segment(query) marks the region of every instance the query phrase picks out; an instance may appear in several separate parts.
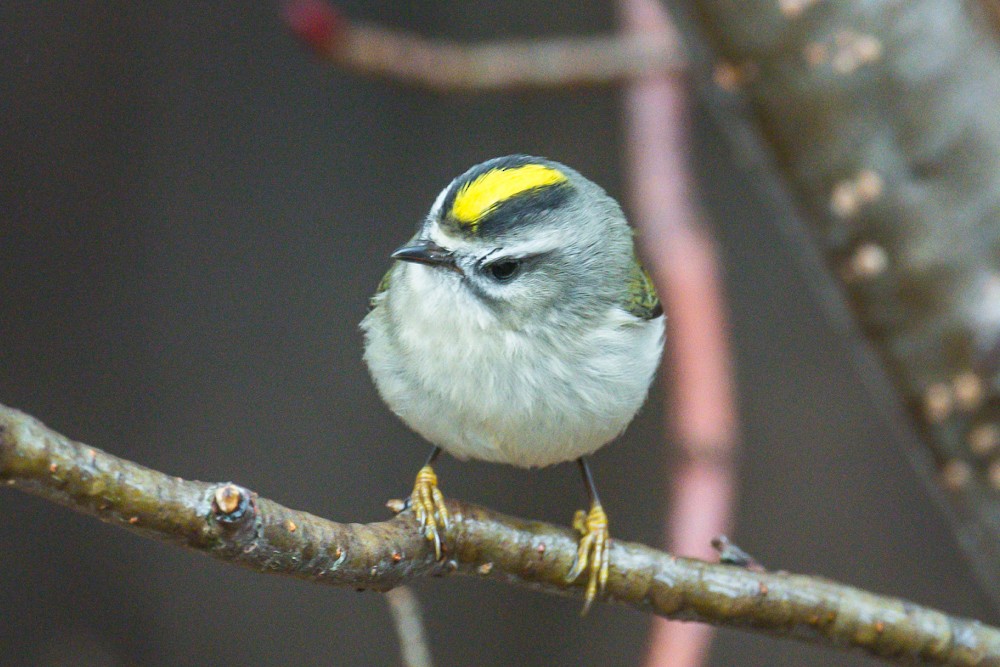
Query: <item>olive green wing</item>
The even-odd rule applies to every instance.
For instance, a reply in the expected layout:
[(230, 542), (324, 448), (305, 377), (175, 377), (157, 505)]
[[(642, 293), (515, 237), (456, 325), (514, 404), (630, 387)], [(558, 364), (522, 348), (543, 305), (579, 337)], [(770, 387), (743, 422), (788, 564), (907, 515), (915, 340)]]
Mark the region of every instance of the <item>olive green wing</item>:
[(633, 263), (632, 272), (628, 280), (625, 309), (635, 316), (645, 320), (651, 320), (663, 314), (663, 309), (651, 277), (637, 259)]
[(373, 310), (381, 299), (382, 294), (388, 289), (390, 282), (392, 273), (396, 265), (392, 265), (386, 272), (381, 279), (375, 293), (370, 298), (368, 307), (369, 311)]

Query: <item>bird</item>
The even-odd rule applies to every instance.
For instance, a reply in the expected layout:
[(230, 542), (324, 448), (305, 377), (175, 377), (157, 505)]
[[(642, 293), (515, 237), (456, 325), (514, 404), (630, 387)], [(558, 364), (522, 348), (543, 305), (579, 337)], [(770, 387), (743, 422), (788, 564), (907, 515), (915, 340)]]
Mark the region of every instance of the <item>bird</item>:
[(619, 204), (605, 190), (569, 166), (546, 158), (518, 154), (490, 159), (468, 169), (440, 192), (413, 237), (390, 255), (394, 261), (380, 283), (361, 325), (364, 335), (364, 358), (381, 398), (398, 417), (433, 446), (418, 474), (408, 504), (439, 559), (450, 518), (433, 466), (442, 450), (461, 460), (473, 459), (528, 468), (577, 461), (591, 506), (574, 514), (573, 525), (580, 535), (576, 556), (565, 577), (572, 584), (586, 574), (583, 614), (607, 585), (611, 535), (586, 457), (619, 436), (642, 407), (660, 361), (665, 328), (663, 311), (650, 276), (638, 258), (633, 233)]

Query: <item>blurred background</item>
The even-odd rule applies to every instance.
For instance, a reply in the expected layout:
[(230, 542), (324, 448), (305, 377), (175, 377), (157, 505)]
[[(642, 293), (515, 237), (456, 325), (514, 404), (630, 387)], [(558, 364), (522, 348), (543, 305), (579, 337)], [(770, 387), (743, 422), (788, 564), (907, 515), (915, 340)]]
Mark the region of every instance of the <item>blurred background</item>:
[[(429, 449), (381, 404), (361, 360), (360, 319), (393, 251), (411, 232), (449, 179), (483, 159), (516, 151), (547, 156), (574, 166), (624, 201), (621, 92), (613, 88), (552, 92), (440, 95), (338, 72), (316, 61), (287, 33), (272, 3), (49, 3), (7, 3), (0, 8), (0, 87), (4, 120), (0, 152), (0, 402), (24, 410), (68, 436), (173, 475), (243, 484), (281, 503), (344, 522), (386, 519), (385, 499), (406, 495)], [(735, 356), (743, 439), (734, 540), (770, 568), (816, 574), (996, 624), (1000, 619), (977, 586), (949, 528), (904, 455), (896, 428), (862, 380), (851, 344), (837, 333), (814, 274), (821, 267), (789, 246), (770, 221), (778, 214), (756, 195), (703, 106), (691, 111), (699, 199), (721, 247)], [(5, 665), (396, 665), (400, 659), (383, 597), (257, 574), (128, 534), (27, 495), (0, 493), (0, 651)], [(474, 579), (418, 581), (433, 653), (439, 665), (633, 665), (642, 662), (650, 618), (631, 609), (600, 604), (581, 620), (578, 602)], [(468, 40), (556, 34), (595, 34), (616, 29), (610, 2), (358, 2), (341, 3), (348, 15), (441, 37)], [(661, 544), (671, 461), (660, 388), (623, 438), (594, 457), (592, 465), (616, 538)], [(510, 513), (566, 524), (586, 499), (574, 465), (531, 471), (444, 459), (438, 468), (444, 493)], [(712, 665), (870, 665), (865, 656), (722, 629), (709, 657)]]

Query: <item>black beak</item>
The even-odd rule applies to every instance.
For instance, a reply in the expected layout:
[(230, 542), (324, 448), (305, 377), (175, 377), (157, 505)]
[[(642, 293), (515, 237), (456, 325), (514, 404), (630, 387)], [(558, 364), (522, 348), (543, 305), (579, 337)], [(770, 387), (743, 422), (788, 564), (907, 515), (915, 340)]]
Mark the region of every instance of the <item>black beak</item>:
[(393, 259), (447, 268), (461, 273), (461, 270), (457, 267), (453, 253), (428, 240), (419, 240), (414, 243), (397, 249), (390, 255)]

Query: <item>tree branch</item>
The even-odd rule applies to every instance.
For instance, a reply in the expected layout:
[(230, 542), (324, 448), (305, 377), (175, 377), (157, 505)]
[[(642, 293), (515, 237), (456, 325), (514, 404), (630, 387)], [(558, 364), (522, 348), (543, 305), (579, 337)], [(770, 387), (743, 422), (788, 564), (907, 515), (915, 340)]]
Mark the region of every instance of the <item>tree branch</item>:
[[(659, 73), (630, 81), (623, 91), (626, 135), (625, 151), (632, 208), (630, 218), (637, 227), (644, 259), (653, 276), (667, 316), (667, 333), (665, 342), (667, 402), (673, 459), (665, 530), (671, 552), (697, 557), (712, 556), (711, 538), (731, 530), (736, 491), (735, 461), (739, 448), (737, 405), (729, 346), (729, 327), (718, 248), (698, 209), (690, 166), (689, 77), (668, 73)], [(660, 621), (652, 624), (645, 664), (649, 667), (696, 667), (705, 663), (712, 637), (711, 626)], [(659, 34), (666, 43), (680, 43), (681, 39), (660, 0), (619, 0), (619, 10), (627, 34)]]
[(606, 84), (676, 69), (683, 65), (683, 55), (677, 41), (666, 40), (660, 35), (617, 35), (539, 40), (508, 41), (470, 45), (424, 38), (413, 34), (376, 25), (353, 22), (322, 0), (291, 0), (284, 3), (284, 18), (291, 31), (327, 62), (347, 70), (369, 76), (382, 77), (439, 91), (480, 91), (516, 88), (542, 88)]
[[(901, 431), (900, 442), (936, 500), (947, 500), (949, 517), (985, 591), (1000, 606), (1000, 257), (1000, 115), (992, 111), (1000, 107), (1000, 45), (985, 19), (982, 2), (838, 2), (751, 0), (737, 6), (729, 0), (698, 0), (692, 4), (695, 29), (684, 31), (693, 53), (706, 52), (697, 35), (704, 34), (719, 61), (715, 82), (728, 93), (706, 90), (709, 108), (753, 173), (753, 184), (773, 187), (771, 199), (785, 199), (771, 172), (776, 166), (795, 199), (798, 211), (773, 218), (802, 258), (811, 258), (816, 243), (848, 298), (867, 337), (875, 346), (924, 439)], [(897, 423), (901, 412), (888, 395), (888, 382), (876, 372), (862, 367), (861, 378), (888, 419)], [(841, 320), (840, 296), (817, 282), (829, 313)], [(837, 325), (845, 337), (856, 338), (856, 330), (842, 321)], [(694, 73), (707, 64), (692, 60)], [(801, 224), (807, 227), (812, 239), (803, 238)]]
[[(0, 478), (8, 486), (32, 493), (148, 537), (181, 545), (260, 572), (288, 575), (327, 584), (385, 591), (417, 577), (454, 573), (501, 580), (556, 594), (581, 595), (582, 586), (563, 580), (576, 552), (577, 535), (567, 528), (507, 516), (460, 501), (447, 501), (454, 522), (447, 536), (447, 558), (438, 563), (408, 510), (388, 521), (369, 524), (342, 524), (287, 508), (236, 485), (188, 481), (147, 468), (65, 438), (24, 413), (0, 405)], [(772, 634), (861, 648), (874, 655), (902, 662), (917, 660), (944, 665), (1000, 665), (1000, 630), (897, 599), (877, 595), (814, 577), (763, 572), (675, 557), (636, 543), (613, 541), (607, 598), (670, 618), (757, 629)]]

